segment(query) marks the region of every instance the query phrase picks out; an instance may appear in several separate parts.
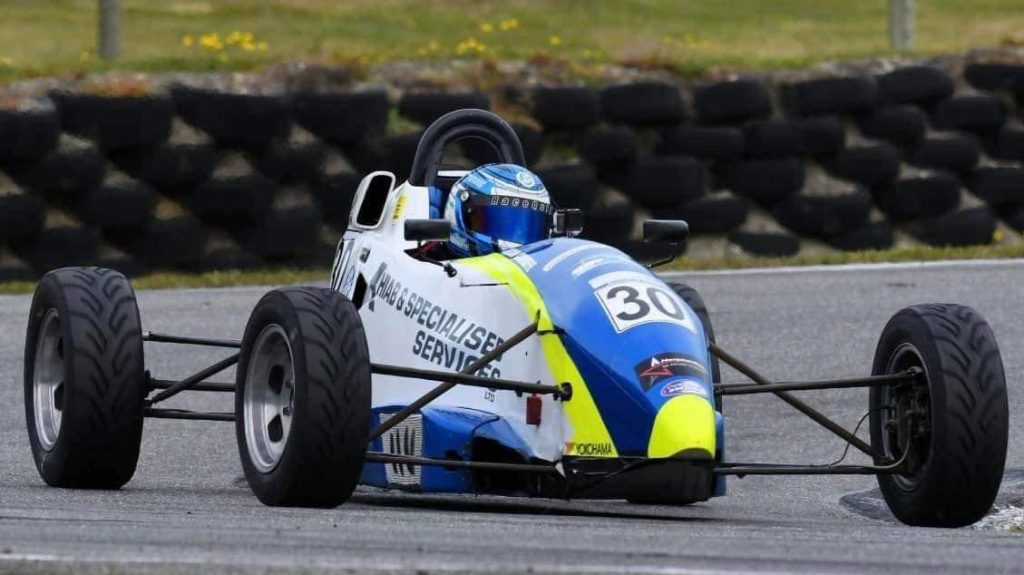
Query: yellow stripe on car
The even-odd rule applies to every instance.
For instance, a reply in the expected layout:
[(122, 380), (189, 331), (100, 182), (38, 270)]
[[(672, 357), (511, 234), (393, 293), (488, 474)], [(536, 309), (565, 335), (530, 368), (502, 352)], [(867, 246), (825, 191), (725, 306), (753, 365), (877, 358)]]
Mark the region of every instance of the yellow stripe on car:
[[(553, 334), (539, 336), (543, 352), (554, 382), (558, 383), (567, 382), (573, 387), (573, 398), (563, 404), (566, 415), (572, 428), (571, 440), (566, 443), (564, 453), (568, 455), (576, 455), (594, 457), (617, 457), (618, 454), (611, 436), (581, 375), (558, 336)], [(501, 254), (491, 254), (485, 256), (463, 259), (460, 264), (471, 266), (487, 275), (496, 281), (507, 285), (515, 297), (522, 303), (530, 317), (538, 317), (538, 331), (551, 332), (554, 327), (542, 298), (529, 276), (516, 264)]]

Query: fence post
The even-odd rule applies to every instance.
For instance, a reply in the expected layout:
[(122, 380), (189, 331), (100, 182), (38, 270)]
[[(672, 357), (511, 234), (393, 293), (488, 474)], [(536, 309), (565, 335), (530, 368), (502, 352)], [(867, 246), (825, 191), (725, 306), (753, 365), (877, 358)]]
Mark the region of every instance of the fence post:
[(120, 50), (120, 0), (99, 0), (99, 26), (98, 30), (99, 54), (103, 60), (114, 60), (119, 56)]
[(891, 48), (896, 51), (904, 51), (912, 48), (914, 32), (914, 0), (889, 0), (889, 27)]

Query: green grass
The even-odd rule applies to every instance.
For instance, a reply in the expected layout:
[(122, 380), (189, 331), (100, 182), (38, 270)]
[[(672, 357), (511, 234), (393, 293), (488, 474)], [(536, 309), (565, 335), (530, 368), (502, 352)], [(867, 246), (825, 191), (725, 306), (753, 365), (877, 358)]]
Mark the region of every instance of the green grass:
[[(144, 70), (249, 70), (282, 60), (305, 58), (330, 62), (369, 62), (398, 59), (446, 60), (453, 58), (519, 59), (536, 57), (663, 66), (691, 73), (715, 67), (744, 68), (796, 67), (823, 60), (888, 54), (887, 0), (425, 0), (122, 0), (123, 58), (112, 66), (95, 58), (97, 0), (4, 0), (0, 9), (0, 80), (56, 73), (119, 69)], [(917, 2), (916, 54), (946, 53), (1022, 39), (1024, 0), (929, 0)], [(199, 47), (200, 36), (218, 33), (222, 49)], [(225, 38), (233, 31), (253, 34), (252, 41), (225, 44)], [(191, 48), (182, 44), (185, 36), (194, 38)]]
[[(771, 267), (922, 261), (950, 261), (980, 259), (1013, 259), (1024, 258), (1024, 244), (1016, 245), (982, 246), (955, 248), (912, 247), (878, 251), (845, 252), (778, 258), (759, 258), (743, 257), (707, 259), (680, 258), (665, 266), (658, 268), (659, 271), (701, 271), (723, 269), (771, 268)], [(136, 289), (163, 289), (290, 285), (326, 281), (330, 275), (330, 269), (297, 270), (284, 268), (263, 270), (211, 272), (200, 274), (176, 273), (157, 273), (134, 279), (132, 282)], [(32, 282), (0, 282), (0, 295), (30, 294), (36, 285)]]

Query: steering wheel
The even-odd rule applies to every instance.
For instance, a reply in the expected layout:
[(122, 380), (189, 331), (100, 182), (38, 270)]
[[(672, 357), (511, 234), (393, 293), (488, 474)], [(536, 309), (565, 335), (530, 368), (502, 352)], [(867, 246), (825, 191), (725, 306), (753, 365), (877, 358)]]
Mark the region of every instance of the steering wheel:
[(427, 128), (418, 144), (409, 178), (409, 183), (416, 186), (427, 187), (433, 186), (437, 178), (444, 150), (449, 144), (462, 139), (474, 138), (484, 141), (497, 153), (501, 163), (507, 163), (525, 167), (525, 159), (523, 149), (516, 133), (503, 119), (491, 112), (479, 109), (463, 109), (447, 113), (440, 117)]

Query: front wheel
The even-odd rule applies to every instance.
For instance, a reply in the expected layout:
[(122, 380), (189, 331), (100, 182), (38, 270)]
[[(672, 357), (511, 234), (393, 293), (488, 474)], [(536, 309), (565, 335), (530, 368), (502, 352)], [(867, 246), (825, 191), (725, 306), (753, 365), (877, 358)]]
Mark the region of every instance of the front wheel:
[(870, 389), (870, 429), (873, 448), (895, 461), (904, 460), (903, 473), (878, 475), (881, 492), (896, 518), (907, 525), (941, 527), (961, 527), (978, 521), (991, 509), (1002, 480), (1008, 440), (1008, 405), (1003, 363), (991, 328), (977, 311), (963, 305), (917, 305), (899, 311), (885, 326), (876, 349), (872, 374), (894, 374), (917, 368), (922, 374), (922, 381)]
[(143, 402), (146, 395), (141, 324), (135, 295), (127, 279), (116, 271), (95, 267), (59, 269), (46, 274), (39, 283), (32, 301), (25, 344), (24, 383), (25, 412), (31, 449), (38, 472), (48, 485), (63, 487), (117, 489), (129, 481), (136, 470), (143, 428)]
[(330, 290), (313, 288), (289, 288), (268, 292), (255, 307), (245, 330), (236, 378), (236, 432), (244, 474), (253, 492), (265, 505), (282, 506), (335, 507), (349, 498), (360, 477), (370, 429), (370, 361), (363, 327), (355, 307), (347, 298)]

